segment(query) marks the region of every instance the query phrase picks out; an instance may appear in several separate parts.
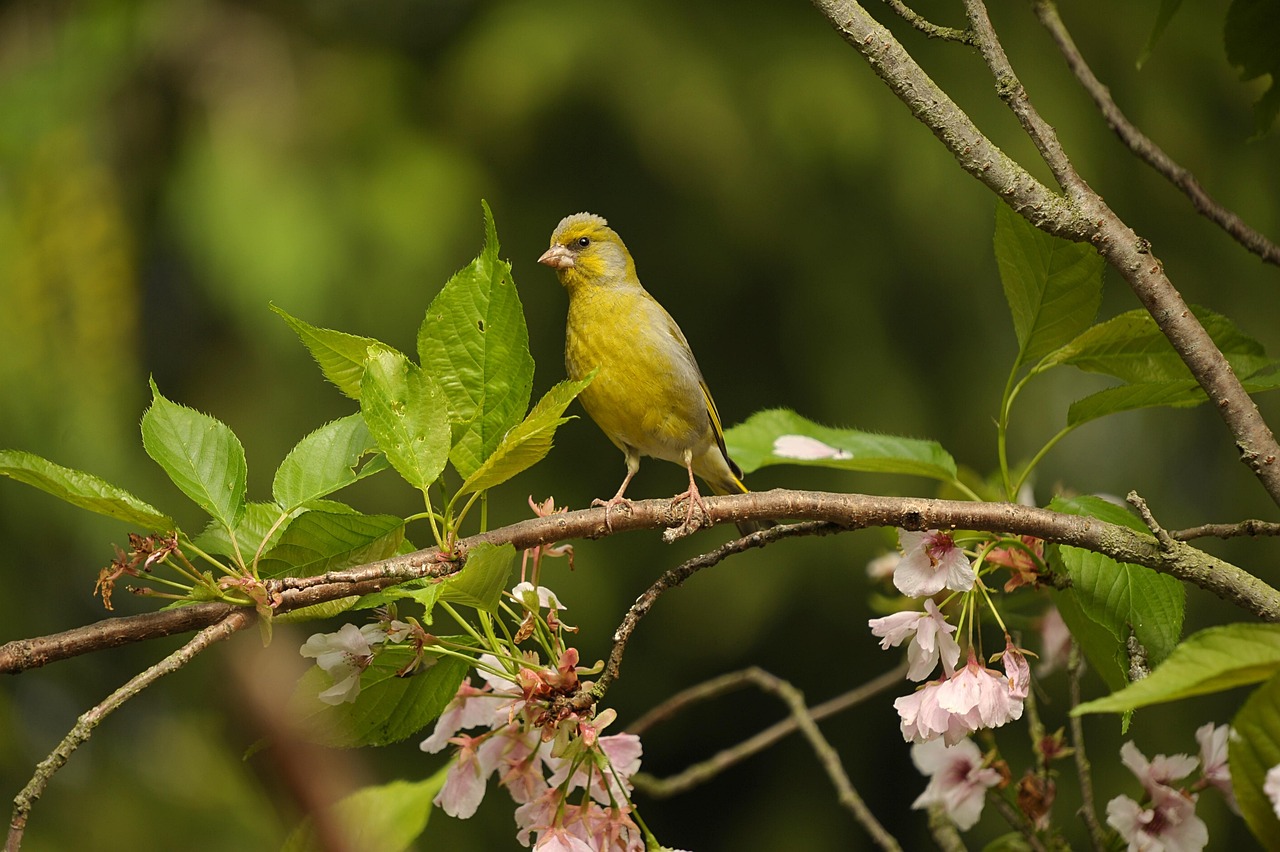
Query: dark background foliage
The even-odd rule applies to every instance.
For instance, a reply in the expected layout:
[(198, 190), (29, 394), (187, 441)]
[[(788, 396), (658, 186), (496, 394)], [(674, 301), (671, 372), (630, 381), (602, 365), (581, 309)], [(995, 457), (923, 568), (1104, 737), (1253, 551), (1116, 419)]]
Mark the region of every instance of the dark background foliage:
[[(151, 373), (168, 397), (216, 415), (234, 428), (248, 449), (251, 496), (265, 498), (275, 466), (301, 434), (353, 409), (320, 375), (269, 302), (313, 323), (380, 338), (411, 352), (418, 321), (433, 294), (482, 244), (480, 197), (489, 200), (527, 312), (539, 394), (561, 378), (565, 293), (535, 260), (560, 216), (585, 209), (605, 215), (629, 243), (645, 285), (683, 324), (728, 424), (780, 404), (825, 423), (935, 439), (983, 476), (995, 467), (993, 420), (1014, 344), (991, 249), (994, 198), (956, 166), (807, 4), (636, 2), (274, 2), (107, 0), (4, 5), (0, 20), (0, 446), (28, 450), (119, 483), (196, 529), (205, 522), (143, 454), (137, 430)], [(114, 715), (58, 777), (34, 813), (26, 849), (274, 849), (296, 817), (263, 758), (240, 759), (255, 737), (226, 681), (232, 654), (220, 647)], [(610, 701), (626, 722), (674, 691), (727, 670), (758, 663), (822, 700), (893, 664), (865, 629), (874, 594), (862, 568), (890, 539), (870, 532), (781, 545), (732, 559), (664, 598), (638, 632)], [(1222, 4), (1187, 4), (1141, 70), (1134, 67), (1157, 6), (1093, 3), (1064, 10), (1083, 50), (1133, 119), (1257, 229), (1280, 234), (1280, 162), (1275, 135), (1250, 140), (1256, 84), (1242, 85), (1221, 50)], [(995, 5), (995, 23), (1026, 85), (1087, 178), (1152, 245), (1188, 301), (1212, 306), (1279, 353), (1277, 274), (1194, 214), (1182, 196), (1122, 151), (1023, 4)], [(1137, 488), (1169, 527), (1274, 514), (1211, 410), (1130, 413), (1081, 428), (1047, 459), (1035, 485), (1042, 504), (1056, 488), (1119, 494)], [(801, 741), (791, 740), (679, 800), (639, 804), (664, 842), (694, 849), (858, 849), (865, 843)], [(92, 580), (127, 530), (14, 484), (0, 484), (0, 640), (54, 632), (104, 617)], [(95, 654), (7, 680), (0, 694), (0, 790), (12, 794), (80, 713), (180, 641)], [(549, 577), (580, 627), (583, 658), (601, 658), (623, 609), (661, 571), (727, 537), (717, 529), (666, 547), (654, 533), (578, 544), (575, 573), (553, 563)], [(924, 785), (910, 765), (887, 696), (824, 726), (870, 805), (911, 846), (922, 821), (904, 809)], [(623, 472), (621, 457), (585, 417), (564, 427), (548, 461), (492, 494), (491, 524), (527, 517), (526, 494), (578, 508), (612, 492)], [(647, 736), (645, 768), (666, 774), (781, 717), (771, 699), (743, 694), (702, 709)], [(1026, 164), (1035, 160), (975, 54), (906, 31), (887, 21), (996, 142)], [(1063, 422), (1067, 403), (1100, 383), (1065, 373), (1035, 383), (1016, 406), (1014, 456), (1032, 454)], [(1192, 751), (1195, 725), (1228, 719), (1236, 696), (1140, 712), (1134, 734), (1146, 751)], [(484, 849), (514, 847), (510, 802), (497, 790), (470, 824), (436, 815), (421, 848)], [(750, 479), (753, 485), (932, 494), (930, 482), (773, 467)], [(365, 756), (364, 778), (425, 777), (441, 764), (410, 742)], [(1136, 785), (1111, 767), (1120, 736), (1113, 718), (1089, 719), (1101, 802)], [(387, 474), (357, 486), (350, 498), (367, 511), (414, 512), (414, 494)], [(646, 462), (631, 495), (667, 496), (683, 485), (675, 466)], [(1218, 550), (1274, 582), (1274, 544), (1244, 542)], [(1050, 728), (1064, 723), (1065, 689), (1060, 674), (1044, 681), (1043, 710)], [(1192, 589), (1190, 628), (1235, 615)], [(1123, 284), (1108, 276), (1104, 317), (1137, 306)], [(1207, 796), (1201, 809), (1217, 842), (1227, 830), (1227, 811)], [(1057, 814), (1068, 823), (1078, 802), (1068, 776)], [(951, 3), (920, 4), (941, 22), (960, 23)], [(1021, 730), (1000, 732), (1010, 755), (1026, 753)], [(117, 612), (145, 612), (151, 605), (120, 594)], [(998, 835), (999, 820), (988, 814), (974, 838)], [(279, 647), (295, 647), (303, 633), (276, 635)]]

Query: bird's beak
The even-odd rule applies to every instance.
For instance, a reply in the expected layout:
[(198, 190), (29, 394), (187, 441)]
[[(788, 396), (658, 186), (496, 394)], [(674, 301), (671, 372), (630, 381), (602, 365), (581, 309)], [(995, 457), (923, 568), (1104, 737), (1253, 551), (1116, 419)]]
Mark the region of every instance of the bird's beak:
[(572, 253), (566, 246), (559, 244), (552, 246), (538, 258), (538, 262), (558, 270), (571, 268), (575, 265)]

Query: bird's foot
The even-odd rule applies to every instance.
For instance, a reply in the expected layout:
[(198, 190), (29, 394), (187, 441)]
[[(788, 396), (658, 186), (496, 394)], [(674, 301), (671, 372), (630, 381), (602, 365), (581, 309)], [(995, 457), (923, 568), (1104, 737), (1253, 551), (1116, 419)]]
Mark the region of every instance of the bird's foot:
[(619, 494), (608, 500), (598, 499), (594, 499), (591, 504), (592, 507), (605, 507), (605, 525), (607, 530), (612, 533), (611, 511), (620, 506), (625, 506), (627, 514), (631, 514), (632, 508), (632, 501), (624, 497)]
[[(712, 522), (709, 511), (696, 485), (691, 480), (689, 490), (676, 495), (673, 499), (673, 508), (683, 501), (687, 501), (686, 517), (684, 523), (679, 526), (668, 530), (667, 534), (673, 540), (689, 534), (704, 526), (710, 526)], [(695, 508), (700, 511), (700, 517), (695, 518)]]

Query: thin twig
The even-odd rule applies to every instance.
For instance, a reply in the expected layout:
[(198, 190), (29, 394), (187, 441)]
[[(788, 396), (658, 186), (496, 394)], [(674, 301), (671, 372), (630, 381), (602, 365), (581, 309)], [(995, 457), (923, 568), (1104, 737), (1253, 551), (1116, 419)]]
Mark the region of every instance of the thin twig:
[(1126, 496), (1126, 501), (1135, 507), (1146, 525), (1160, 543), (1161, 547), (1166, 549), (1172, 546), (1174, 540), (1169, 534), (1158, 522), (1146, 501), (1135, 491), (1130, 491)]
[(1020, 832), (1029, 847), (1036, 852), (1046, 852), (1046, 848), (1035, 832), (1034, 828), (1026, 817), (1022, 814), (1001, 794), (994, 790), (988, 790), (986, 798), (995, 808), (1011, 827)]
[(1254, 519), (1249, 519), (1233, 524), (1207, 524), (1170, 532), (1171, 537), (1181, 542), (1206, 537), (1215, 537), (1223, 539), (1245, 536), (1255, 537), (1262, 536), (1280, 536), (1280, 523), (1270, 522)]
[(1090, 191), (1066, 154), (1053, 127), (1039, 115), (1015, 72), (992, 26), (985, 4), (980, 0), (963, 0), (975, 42), (995, 80), (997, 94), (1009, 107), (1068, 197), (1078, 202)]
[(688, 578), (704, 568), (715, 565), (731, 555), (788, 537), (819, 534), (838, 531), (839, 527), (821, 522), (809, 522), (803, 524), (781, 525), (757, 532), (729, 542), (714, 550), (691, 559), (665, 572), (631, 606), (613, 636), (613, 644), (603, 673), (593, 691), (597, 698), (601, 697), (618, 676), (626, 646), (639, 621), (645, 616), (663, 593), (679, 586)]
[(884, 0), (887, 6), (916, 29), (928, 37), (969, 45), (973, 45), (973, 34), (968, 30), (934, 24), (899, 0)]
[(1221, 205), (1207, 193), (1192, 173), (1180, 165), (1129, 120), (1114, 101), (1108, 88), (1097, 78), (1074, 42), (1059, 14), (1056, 3), (1051, 0), (1033, 0), (1033, 10), (1060, 50), (1069, 68), (1094, 102), (1110, 128), (1132, 152), (1163, 176), (1186, 196), (1198, 212), (1219, 226), (1246, 249), (1269, 263), (1280, 265), (1280, 247), (1242, 221), (1239, 216)]
[(51, 754), (38, 764), (33, 777), (16, 797), (4, 852), (18, 852), (32, 807), (57, 772), (68, 760), (78, 747), (88, 740), (96, 726), (107, 716), (161, 677), (179, 670), (203, 650), (215, 642), (228, 637), (253, 622), (255, 613), (249, 609), (238, 609), (225, 616), (221, 621), (200, 631), (180, 649), (134, 677), (99, 704), (80, 716), (76, 723)]
[[(793, 729), (801, 730), (837, 791), (840, 803), (850, 811), (879, 847), (888, 850), (897, 850), (901, 848), (893, 836), (888, 833), (867, 807), (851, 783), (838, 755), (818, 727), (814, 713), (806, 707), (802, 693), (791, 684), (761, 669), (753, 667), (727, 677), (737, 685), (748, 683), (779, 698), (788, 708)], [(722, 693), (726, 688), (726, 679), (717, 679), (715, 689)], [(860, 688), (864, 692), (861, 699), (874, 692), (869, 685)], [(894, 671), (892, 682), (901, 680), (901, 671)], [(882, 676), (871, 683), (876, 684), (889, 678)], [(658, 782), (639, 781), (638, 786)]]
[[(1090, 762), (1086, 753), (1082, 717), (1073, 713), (1068, 713), (1073, 745), (1073, 755), (1077, 770), (1081, 799), (1079, 813), (1087, 829), (1090, 841), (1095, 852), (1102, 852), (1106, 847), (1105, 837), (1098, 820), (1095, 805)], [(1070, 709), (1074, 710), (1081, 702), (1080, 682), (1084, 669), (1084, 658), (1078, 643), (1072, 640), (1068, 661)]]
[[(745, 740), (675, 774), (661, 779), (642, 773), (636, 775), (636, 784), (649, 795), (661, 798), (680, 794), (704, 783), (730, 767), (770, 747), (797, 730), (798, 726), (793, 717), (787, 717)], [(628, 733), (640, 734), (650, 727), (691, 705), (740, 688), (752, 682), (744, 670), (725, 675), (676, 694), (625, 728)], [(810, 709), (810, 717), (819, 721), (844, 711), (902, 682), (905, 672), (905, 664)]]

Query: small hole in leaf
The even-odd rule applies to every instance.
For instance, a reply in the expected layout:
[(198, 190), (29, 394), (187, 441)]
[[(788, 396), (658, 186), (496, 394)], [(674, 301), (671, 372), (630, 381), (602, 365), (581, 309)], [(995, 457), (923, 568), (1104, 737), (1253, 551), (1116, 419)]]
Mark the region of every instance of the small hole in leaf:
[(483, 320), (478, 320), (477, 325), (479, 330), (482, 334), (485, 330), (485, 328)]

